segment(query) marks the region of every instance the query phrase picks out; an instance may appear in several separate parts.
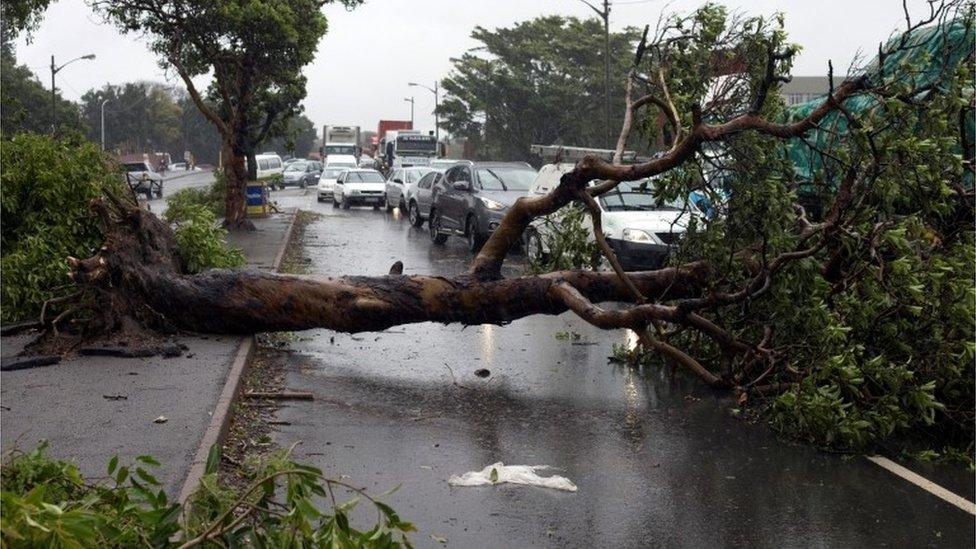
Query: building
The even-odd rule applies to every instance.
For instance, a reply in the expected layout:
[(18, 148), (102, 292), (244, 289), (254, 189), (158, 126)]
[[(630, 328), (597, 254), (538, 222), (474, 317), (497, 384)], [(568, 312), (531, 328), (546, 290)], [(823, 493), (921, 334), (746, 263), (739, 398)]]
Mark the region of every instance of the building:
[[(793, 76), (790, 82), (782, 84), (780, 88), (780, 93), (786, 105), (789, 106), (807, 102), (821, 96), (826, 95), (829, 89), (829, 79), (825, 76)], [(839, 84), (840, 80), (835, 82)]]

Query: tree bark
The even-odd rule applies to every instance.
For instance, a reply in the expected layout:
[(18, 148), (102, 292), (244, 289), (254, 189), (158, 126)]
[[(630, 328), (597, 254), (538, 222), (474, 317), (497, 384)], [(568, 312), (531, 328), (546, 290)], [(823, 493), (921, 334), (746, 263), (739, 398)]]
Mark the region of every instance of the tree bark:
[[(99, 293), (98, 303), (111, 302), (120, 304), (111, 308), (110, 314), (197, 332), (238, 334), (323, 328), (346, 332), (378, 331), (397, 325), (422, 322), (459, 323), (468, 325), (503, 324), (533, 314), (559, 314), (571, 308), (550, 291), (556, 284), (573, 288), (592, 302), (633, 301), (632, 291), (614, 272), (562, 271), (542, 275), (483, 281), (466, 273), (455, 277), (387, 275), (328, 278), (291, 276), (244, 270), (212, 270), (196, 275), (183, 274), (171, 228), (151, 213), (117, 201), (93, 201), (93, 207), (106, 226), (107, 243), (92, 259), (71, 260), (72, 278), (87, 290)], [(632, 281), (644, 295), (665, 299), (699, 296), (711, 273), (706, 265), (699, 263), (630, 275)], [(112, 329), (133, 325), (132, 321), (115, 317), (103, 320), (103, 325)]]
[(240, 147), (237, 147), (233, 140), (225, 137), (223, 146), (225, 162), (224, 171), (226, 182), (225, 213), (224, 226), (230, 230), (243, 229), (254, 229), (253, 224), (246, 218), (246, 186), (248, 177), (244, 154)]

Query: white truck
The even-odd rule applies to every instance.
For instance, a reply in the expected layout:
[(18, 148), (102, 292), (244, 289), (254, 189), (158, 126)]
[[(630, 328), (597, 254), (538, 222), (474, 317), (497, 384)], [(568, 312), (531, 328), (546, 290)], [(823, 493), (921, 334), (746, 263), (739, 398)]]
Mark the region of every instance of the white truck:
[(323, 127), (323, 141), (322, 156), (325, 161), (329, 155), (350, 155), (358, 158), (360, 151), (359, 141), (360, 141), (360, 126), (331, 126), (327, 125)]
[(402, 168), (414, 166), (428, 166), (437, 155), (437, 141), (434, 135), (421, 133), (417, 130), (389, 130), (381, 139), (379, 145), (385, 164), (392, 168)]

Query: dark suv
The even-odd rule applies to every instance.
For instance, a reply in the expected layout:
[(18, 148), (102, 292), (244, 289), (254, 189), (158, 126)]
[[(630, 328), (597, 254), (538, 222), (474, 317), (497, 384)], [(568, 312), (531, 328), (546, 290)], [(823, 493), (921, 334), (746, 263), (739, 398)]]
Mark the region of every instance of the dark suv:
[(471, 164), (461, 164), (450, 168), (434, 186), (432, 192), (432, 205), (429, 217), (430, 239), (437, 244), (444, 243), (450, 234), (467, 237), (469, 249), (473, 252), (477, 252), (497, 227), (511, 205), (519, 198), (525, 196), (536, 176), (536, 170), (526, 163), (518, 162), (478, 162)]

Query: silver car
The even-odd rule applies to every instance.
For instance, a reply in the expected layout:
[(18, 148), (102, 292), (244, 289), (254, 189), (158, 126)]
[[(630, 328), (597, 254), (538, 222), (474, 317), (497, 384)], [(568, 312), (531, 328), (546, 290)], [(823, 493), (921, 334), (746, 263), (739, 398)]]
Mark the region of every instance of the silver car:
[(421, 227), (429, 215), (432, 203), (432, 190), (434, 186), (443, 176), (443, 172), (438, 169), (429, 171), (417, 182), (417, 184), (409, 188), (406, 195), (408, 217), (411, 224), (416, 227)]
[(427, 167), (409, 167), (392, 169), (385, 183), (385, 198), (387, 212), (391, 211), (395, 207), (399, 207), (403, 213), (407, 210), (407, 206), (406, 197), (409, 192), (425, 174), (432, 170)]

